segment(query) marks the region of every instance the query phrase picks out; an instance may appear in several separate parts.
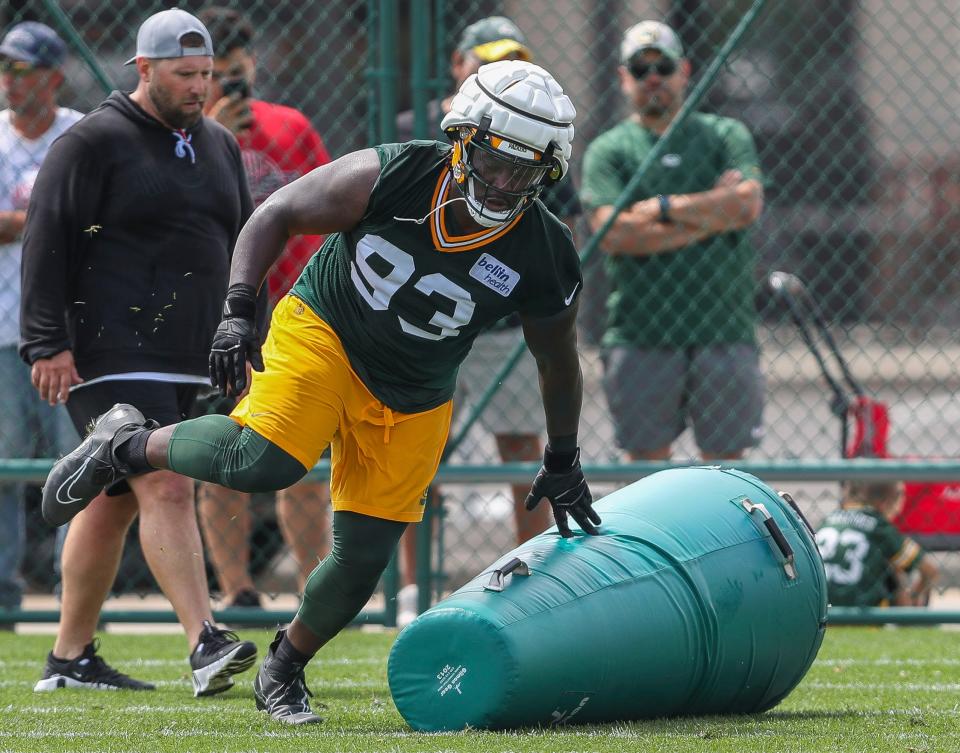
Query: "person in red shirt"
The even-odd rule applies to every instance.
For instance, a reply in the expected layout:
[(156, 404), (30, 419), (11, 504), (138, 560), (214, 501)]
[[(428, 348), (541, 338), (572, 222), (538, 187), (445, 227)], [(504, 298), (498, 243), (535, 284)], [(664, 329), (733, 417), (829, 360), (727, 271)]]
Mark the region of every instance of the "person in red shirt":
[[(254, 201), (257, 206), (274, 190), (319, 166), (329, 163), (331, 158), (320, 137), (303, 114), (293, 108), (250, 98), (251, 127), (237, 134)], [(271, 306), (275, 305), (289, 290), (314, 252), (322, 245), (324, 237), (311, 235), (295, 237), (289, 241), (285, 252), (275, 264), (267, 279)], [(215, 80), (212, 87), (219, 85)]]
[[(198, 14), (210, 33), (214, 44), (214, 69), (205, 113), (227, 127), (238, 140), (254, 204), (259, 205), (277, 189), (332, 160), (321, 138), (304, 114), (294, 108), (253, 98), (257, 59), (253, 49), (254, 29), (248, 20), (236, 10), (212, 5)], [(249, 568), (249, 541), (252, 526), (249, 495), (206, 483), (201, 484), (199, 511), (207, 546), (227, 607), (258, 607), (262, 605)], [(297, 563), (300, 589), (313, 569), (330, 550), (329, 489), (325, 483), (307, 482), (277, 493), (277, 520), (283, 536)], [(314, 252), (323, 244), (322, 236), (298, 236), (290, 240), (284, 252), (269, 273), (267, 281), (271, 307), (287, 293)], [(214, 412), (229, 412), (232, 403), (213, 407)]]
[[(252, 91), (255, 79), (257, 58), (252, 48), (254, 31), (248, 20), (237, 11), (223, 7), (209, 7), (199, 14), (211, 32), (215, 47), (214, 73), (206, 113), (234, 132), (240, 146), (254, 204), (258, 205), (277, 189), (317, 167), (329, 163), (331, 158), (320, 136), (304, 114), (294, 108), (253, 98)], [(291, 240), (284, 254), (271, 271), (268, 280), (271, 304), (275, 304), (290, 288), (311, 256), (324, 241), (321, 236), (300, 236)]]

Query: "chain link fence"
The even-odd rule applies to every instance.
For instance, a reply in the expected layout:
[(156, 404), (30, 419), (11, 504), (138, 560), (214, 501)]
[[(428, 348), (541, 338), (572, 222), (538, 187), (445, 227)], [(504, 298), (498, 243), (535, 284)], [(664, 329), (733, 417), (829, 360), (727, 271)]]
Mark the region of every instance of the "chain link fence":
[[(786, 288), (822, 316), (822, 328), (809, 313), (801, 319), (831, 366), (829, 334), (862, 395), (888, 408), (887, 453), (894, 458), (960, 458), (960, 405), (955, 397), (960, 351), (954, 333), (960, 321), (957, 231), (960, 224), (960, 137), (957, 118), (960, 27), (954, 6), (942, 0), (818, 0), (804, 3), (698, 0), (647, 2), (573, 0), (295, 3), (252, 0), (224, 3), (246, 14), (257, 31), (255, 97), (297, 108), (307, 116), (333, 158), (396, 135), (398, 113), (413, 108), (413, 135), (434, 138), (438, 131), (427, 104), (454, 91), (450, 61), (465, 27), (486, 15), (508, 15), (522, 31), (531, 55), (560, 81), (579, 109), (571, 181), (577, 192), (589, 188), (583, 157), (589, 144), (632, 114), (619, 70), (622, 32), (641, 19), (663, 20), (676, 30), (690, 64), (689, 97), (737, 28), (741, 33), (695, 110), (740, 120), (754, 141), (763, 183), (763, 211), (746, 231), (752, 250), (744, 259), (764, 383), (763, 431), (748, 460), (837, 459), (864, 424), (852, 414), (843, 443), (841, 415), (856, 395), (836, 368), (840, 395), (826, 381), (780, 287), (770, 285), (771, 272), (786, 272), (803, 286)], [(457, 586), (524, 536), (515, 513), (517, 491), (497, 476), (497, 466), (505, 460), (532, 460), (537, 451), (509, 444), (509, 436), (544, 437), (537, 396), (505, 379), (500, 399), (486, 393), (502, 351), (485, 351), (486, 371), (470, 360), (470, 390), (460, 392), (449, 465), (490, 465), (490, 484), (438, 484), (439, 524), (426, 527), (435, 542), (432, 564), (443, 590)], [(104, 97), (101, 79), (129, 91), (136, 75), (122, 64), (132, 53), (138, 24), (163, 4), (129, 0), (123, 3), (70, 0), (58, 3), (10, 2), (2, 12), (4, 28), (29, 17), (56, 27), (71, 46), (60, 103), (86, 113)], [(609, 299), (621, 280), (611, 277), (610, 237), (594, 243), (590, 195), (578, 215), (576, 202), (557, 210), (575, 225), (581, 248), (597, 247), (586, 264), (580, 323), (585, 390), (581, 437), (584, 462), (614, 467), (627, 461), (605, 386)], [(284, 541), (273, 495), (252, 500), (250, 571), (261, 592), (296, 592), (300, 570)], [(941, 588), (955, 588), (960, 574), (951, 549), (960, 537), (960, 486), (911, 488), (914, 533), (931, 536), (944, 572)], [(35, 492), (28, 494), (30, 553), (22, 571), (34, 591), (54, 588), (54, 541), (37, 522)], [(778, 483), (794, 496), (816, 526), (840, 501), (837, 481)], [(132, 542), (116, 587), (148, 592), (155, 587)], [(671, 445), (674, 462), (698, 462), (701, 454), (689, 428)], [(709, 406), (735, 432), (751, 419), (735, 402)], [(720, 330), (730, 313), (705, 301), (698, 308)], [(643, 386), (646, 372), (636, 371), (621, 389), (626, 400)], [(526, 427), (503, 429), (505, 413), (534, 414)], [(653, 177), (632, 196), (629, 204), (656, 195)], [(650, 176), (676, 153), (667, 141)], [(640, 320), (651, 313), (639, 304), (620, 310)], [(315, 505), (302, 508), (312, 515), (327, 504), (319, 486)], [(662, 297), (690, 295), (688, 289), (663, 286)], [(594, 492), (607, 494), (616, 484), (597, 482)], [(181, 6), (195, 13), (205, 6), (187, 2)], [(317, 525), (329, 526), (329, 517), (317, 514)], [(413, 556), (403, 566), (411, 580)], [(30, 457), (27, 446), (12, 457)], [(700, 343), (679, 343), (686, 352)]]

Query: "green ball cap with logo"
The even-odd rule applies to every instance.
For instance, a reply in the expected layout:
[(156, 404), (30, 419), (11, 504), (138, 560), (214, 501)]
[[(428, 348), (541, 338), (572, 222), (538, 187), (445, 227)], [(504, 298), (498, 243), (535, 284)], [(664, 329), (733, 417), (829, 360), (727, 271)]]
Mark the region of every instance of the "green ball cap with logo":
[(457, 48), (462, 53), (472, 53), (484, 62), (494, 62), (505, 59), (510, 56), (529, 62), (532, 60), (532, 54), (526, 45), (526, 38), (514, 22), (504, 16), (491, 16), (479, 20), (467, 27), (463, 32)]

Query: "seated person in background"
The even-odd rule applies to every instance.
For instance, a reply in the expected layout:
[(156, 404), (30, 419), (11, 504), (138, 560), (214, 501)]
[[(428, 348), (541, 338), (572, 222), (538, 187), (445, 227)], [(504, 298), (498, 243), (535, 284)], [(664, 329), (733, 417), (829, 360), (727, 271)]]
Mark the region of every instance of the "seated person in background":
[(843, 483), (844, 497), (839, 509), (829, 514), (816, 535), (817, 544), (824, 561), (830, 604), (837, 606), (921, 606), (927, 603), (931, 588), (940, 572), (931, 557), (913, 540), (903, 535), (891, 522), (903, 504), (903, 484), (898, 482), (879, 482), (855, 481)]

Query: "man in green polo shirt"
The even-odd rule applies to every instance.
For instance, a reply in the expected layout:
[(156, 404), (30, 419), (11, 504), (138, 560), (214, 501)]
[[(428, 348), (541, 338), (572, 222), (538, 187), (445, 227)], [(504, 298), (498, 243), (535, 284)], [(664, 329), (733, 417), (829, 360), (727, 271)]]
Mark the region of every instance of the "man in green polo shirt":
[[(736, 459), (761, 440), (764, 387), (755, 337), (754, 252), (745, 230), (759, 217), (763, 203), (762, 180), (753, 139), (743, 124), (733, 119), (694, 112), (674, 133), (603, 240), (607, 276), (613, 288), (607, 303), (607, 324), (603, 338), (604, 384), (619, 444), (634, 459), (669, 459), (672, 443), (690, 423), (704, 459)], [(620, 85), (632, 109), (631, 116), (590, 143), (584, 158), (582, 198), (594, 231), (610, 217), (615, 201), (681, 108), (691, 71), (676, 33), (662, 22), (644, 21), (628, 29), (621, 45)]]

